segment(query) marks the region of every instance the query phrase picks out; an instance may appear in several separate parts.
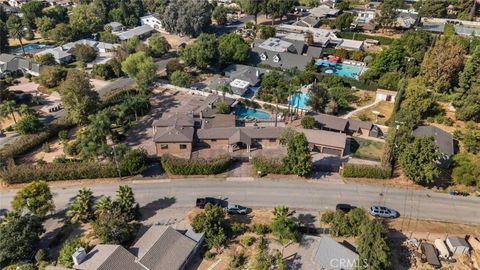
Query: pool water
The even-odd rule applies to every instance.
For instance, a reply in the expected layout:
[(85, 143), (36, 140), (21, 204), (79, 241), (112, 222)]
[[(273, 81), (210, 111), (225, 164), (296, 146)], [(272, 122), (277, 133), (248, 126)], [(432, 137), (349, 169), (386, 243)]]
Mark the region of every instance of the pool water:
[(269, 113), (251, 108), (249, 108), (241, 106), (237, 106), (236, 108), (235, 106), (235, 113), (238, 118), (247, 118), (266, 119), (270, 119), (271, 117), (271, 115)]
[(334, 74), (340, 76), (356, 79), (358, 80), (361, 73), (367, 70), (367, 68), (363, 67), (344, 64), (333, 62), (326, 60), (321, 59), (317, 59), (315, 62), (316, 65), (321, 67), (323, 68), (323, 72), (329, 74)]
[[(24, 45), (24, 48), (25, 52), (37, 49), (40, 49), (45, 47), (48, 45), (45, 45), (32, 43), (30, 44)], [(19, 49), (15, 50), (15, 53), (23, 53), (21, 46)]]
[(293, 95), (290, 101), (290, 106), (294, 107), (295, 108), (305, 109), (306, 105), (307, 107), (307, 102), (309, 98), (309, 97), (308, 93), (300, 92)]

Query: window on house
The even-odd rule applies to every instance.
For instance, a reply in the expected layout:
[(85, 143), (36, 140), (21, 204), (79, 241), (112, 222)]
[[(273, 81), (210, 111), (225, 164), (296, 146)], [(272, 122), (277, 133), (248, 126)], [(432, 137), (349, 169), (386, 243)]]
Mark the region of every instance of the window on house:
[(276, 139), (269, 139), (269, 142), (276, 142)]
[(186, 149), (187, 147), (187, 145), (185, 144), (180, 144), (180, 149)]
[(161, 144), (161, 149), (164, 150), (168, 149), (168, 144)]

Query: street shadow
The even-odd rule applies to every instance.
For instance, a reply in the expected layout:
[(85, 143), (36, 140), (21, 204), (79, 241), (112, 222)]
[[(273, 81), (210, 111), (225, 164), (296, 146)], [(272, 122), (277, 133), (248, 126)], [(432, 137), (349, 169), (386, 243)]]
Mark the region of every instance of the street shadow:
[(174, 197), (163, 197), (165, 198), (160, 198), (156, 200), (151, 202), (140, 208), (141, 220), (146, 220), (154, 216), (157, 212), (159, 210), (167, 208), (176, 203), (176, 198)]
[(315, 225), (317, 218), (316, 216), (308, 213), (306, 214), (301, 212), (298, 216), (294, 216), (293, 218), (299, 225), (299, 229), (300, 233), (304, 234), (313, 235), (318, 235), (318, 231)]
[(404, 244), (406, 240), (408, 240), (407, 236), (401, 232), (395, 229), (390, 229), (387, 235), (387, 245), (389, 246), (391, 253), (390, 251), (391, 256), (390, 260), (393, 266), (395, 264), (395, 269), (406, 270), (412, 268), (411, 262), (409, 258), (411, 253), (407, 246)]

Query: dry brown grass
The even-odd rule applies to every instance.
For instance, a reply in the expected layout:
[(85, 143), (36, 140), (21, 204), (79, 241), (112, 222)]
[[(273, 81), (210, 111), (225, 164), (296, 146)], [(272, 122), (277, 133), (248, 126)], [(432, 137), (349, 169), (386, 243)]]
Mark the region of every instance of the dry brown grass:
[[(351, 117), (354, 119), (360, 119), (360, 116), (365, 116), (369, 119), (367, 120), (381, 125), (385, 125), (385, 122), (389, 119), (392, 114), (394, 104), (389, 102), (383, 101), (376, 105), (356, 113)], [(376, 111), (380, 113), (378, 117), (378, 119), (374, 113), (373, 115), (373, 111)], [(376, 122), (374, 121), (377, 120)]]

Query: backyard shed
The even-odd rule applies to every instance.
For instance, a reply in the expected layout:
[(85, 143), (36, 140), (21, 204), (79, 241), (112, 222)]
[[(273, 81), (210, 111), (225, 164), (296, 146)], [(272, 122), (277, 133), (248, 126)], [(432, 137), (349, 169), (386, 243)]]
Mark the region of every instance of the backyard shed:
[(448, 258), (450, 255), (450, 253), (445, 243), (442, 239), (437, 239), (434, 241), (434, 245), (437, 250), (438, 250), (440, 257), (444, 258)]
[(447, 238), (446, 243), (448, 247), (453, 254), (467, 254), (469, 251), (470, 247), (465, 238), (456, 236), (451, 236)]
[(426, 243), (425, 242), (420, 244), (422, 245), (420, 246), (422, 253), (425, 257), (427, 262), (435, 268), (440, 268), (441, 266), (440, 260), (439, 260), (437, 252), (435, 248), (432, 244)]

